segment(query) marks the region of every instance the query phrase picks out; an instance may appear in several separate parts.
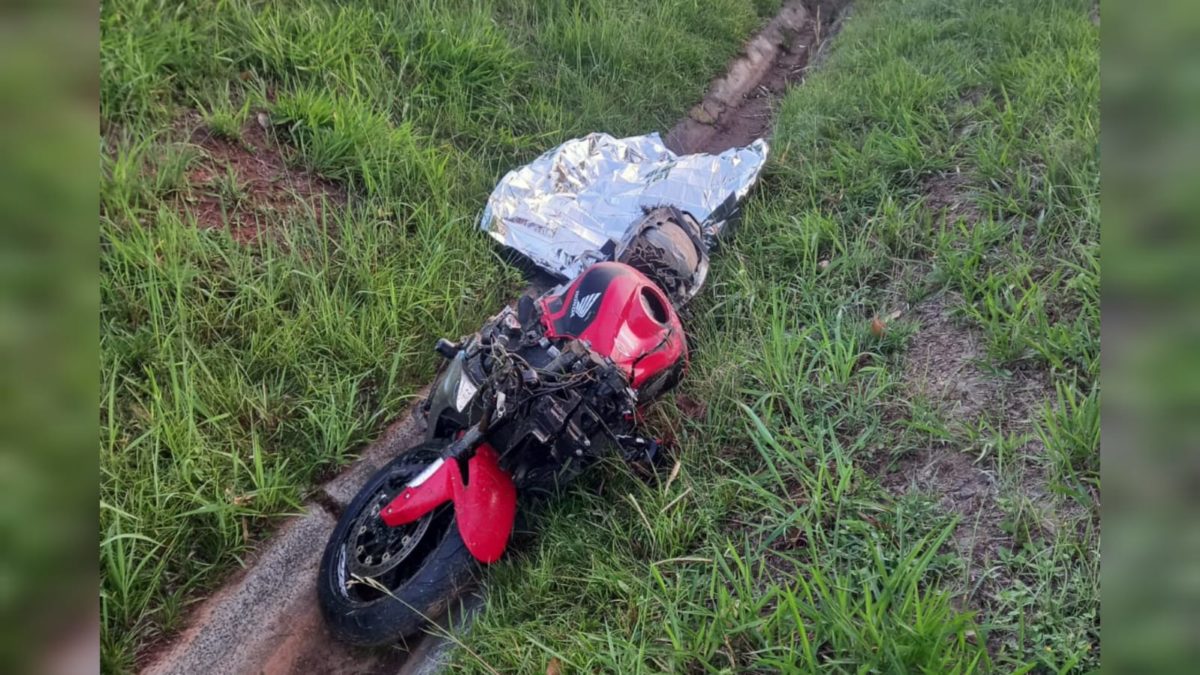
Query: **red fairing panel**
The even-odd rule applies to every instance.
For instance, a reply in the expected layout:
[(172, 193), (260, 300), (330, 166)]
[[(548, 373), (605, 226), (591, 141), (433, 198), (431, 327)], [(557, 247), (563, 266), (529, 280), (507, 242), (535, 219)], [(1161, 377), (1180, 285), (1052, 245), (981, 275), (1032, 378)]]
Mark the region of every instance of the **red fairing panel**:
[(474, 456), (467, 462), (468, 483), (464, 484), (456, 461), (446, 461), (420, 485), (406, 488), (381, 511), (380, 516), (388, 526), (395, 527), (414, 522), (447, 501), (453, 501), (458, 529), (469, 552), (482, 563), (493, 563), (502, 556), (513, 527), (516, 508), (516, 489), (510, 476), (499, 467), (497, 453), (489, 444), (483, 443), (476, 448)]
[(569, 337), (587, 340), (595, 351), (609, 358), (625, 372), (635, 390), (650, 378), (686, 358), (687, 347), (681, 323), (665, 294), (647, 277), (628, 265), (614, 262), (603, 262), (591, 266), (560, 295), (541, 298), (542, 322), (549, 337)]

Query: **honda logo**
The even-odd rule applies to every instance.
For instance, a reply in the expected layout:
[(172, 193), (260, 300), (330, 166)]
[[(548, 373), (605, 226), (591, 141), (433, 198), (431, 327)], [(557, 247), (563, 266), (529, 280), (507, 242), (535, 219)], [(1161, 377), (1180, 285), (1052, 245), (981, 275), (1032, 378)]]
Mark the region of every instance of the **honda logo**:
[(581, 319), (585, 319), (599, 298), (601, 293), (597, 292), (582, 297), (576, 296), (572, 304), (571, 310), (570, 314)]

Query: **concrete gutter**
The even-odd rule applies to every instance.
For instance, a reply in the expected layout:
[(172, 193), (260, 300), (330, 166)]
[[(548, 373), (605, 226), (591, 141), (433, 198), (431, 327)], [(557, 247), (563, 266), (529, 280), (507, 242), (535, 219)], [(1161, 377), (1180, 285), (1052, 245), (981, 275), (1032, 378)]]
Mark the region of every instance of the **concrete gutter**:
[(744, 99), (763, 81), (793, 37), (808, 25), (810, 16), (805, 0), (789, 0), (769, 23), (747, 43), (740, 55), (733, 60), (725, 74), (713, 80), (701, 102), (695, 105), (666, 135), (665, 144), (676, 153), (717, 152), (726, 148), (714, 147), (713, 142), (720, 133), (727, 114), (739, 107)]

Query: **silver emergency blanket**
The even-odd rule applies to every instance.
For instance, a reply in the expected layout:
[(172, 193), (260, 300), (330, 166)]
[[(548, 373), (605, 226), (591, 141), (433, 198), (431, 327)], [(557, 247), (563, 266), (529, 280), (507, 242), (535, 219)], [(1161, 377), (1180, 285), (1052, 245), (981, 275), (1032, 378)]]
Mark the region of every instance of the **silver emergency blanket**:
[(748, 193), (765, 163), (769, 146), (762, 140), (715, 155), (703, 154), (677, 155), (665, 147), (658, 133), (618, 139), (603, 133), (593, 133), (554, 148), (527, 165), (509, 172), (495, 187), (480, 218), (480, 227), (500, 242), (516, 250), (547, 271), (572, 279), (593, 262), (611, 259), (628, 244), (644, 209), (669, 204), (689, 213), (702, 224), (706, 245), (711, 246), (735, 212), (737, 203)]

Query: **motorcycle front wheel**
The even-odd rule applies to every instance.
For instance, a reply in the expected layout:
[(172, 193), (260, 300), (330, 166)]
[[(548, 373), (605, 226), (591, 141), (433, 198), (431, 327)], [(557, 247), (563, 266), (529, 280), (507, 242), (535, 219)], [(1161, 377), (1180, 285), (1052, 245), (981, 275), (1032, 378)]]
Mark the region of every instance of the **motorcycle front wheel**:
[(440, 456), (444, 443), (432, 442), (415, 446), (374, 473), (342, 514), (323, 553), (318, 576), (318, 597), (327, 625), (337, 638), (355, 645), (374, 646), (393, 643), (418, 631), (426, 622), (438, 618), (470, 583), (475, 565), (459, 534), (451, 504), (444, 504), (414, 523), (396, 528), (387, 527), (378, 514), (411, 480)]

